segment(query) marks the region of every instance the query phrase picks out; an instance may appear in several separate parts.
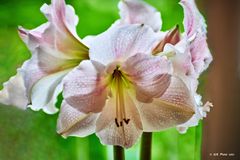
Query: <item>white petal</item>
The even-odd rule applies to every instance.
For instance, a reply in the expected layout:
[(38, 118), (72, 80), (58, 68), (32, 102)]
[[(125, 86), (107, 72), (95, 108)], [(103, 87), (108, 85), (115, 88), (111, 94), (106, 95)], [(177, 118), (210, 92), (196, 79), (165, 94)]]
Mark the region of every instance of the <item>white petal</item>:
[(27, 45), (29, 47), (30, 51), (32, 51), (37, 47), (39, 46), (39, 42), (42, 35), (50, 26), (50, 23), (48, 22), (46, 23), (45, 23), (34, 29), (30, 30), (24, 29), (21, 25), (18, 29), (18, 31), (19, 35), (22, 39)]
[(194, 113), (194, 109), (195, 105), (193, 100), (187, 87), (184, 83), (183, 81), (178, 78), (174, 77), (171, 78), (171, 83), (169, 87), (163, 95), (159, 98), (153, 99), (155, 100), (151, 103), (143, 104), (138, 107), (143, 125), (143, 130), (147, 132), (150, 132), (157, 131), (176, 126), (183, 123), (187, 121), (192, 117)]
[(122, 25), (120, 26), (117, 25), (110, 27), (107, 31), (95, 37), (90, 46), (90, 59), (93, 60), (97, 61), (105, 65), (107, 65), (112, 62), (115, 61), (123, 61), (137, 53), (143, 53), (150, 54), (153, 49), (156, 45), (158, 38), (158, 34), (155, 34), (152, 29), (146, 26), (142, 25)]
[(76, 32), (76, 27), (78, 23), (78, 18), (76, 14), (75, 13), (74, 9), (71, 5), (67, 5), (65, 4), (65, 0), (52, 0), (52, 2), (50, 5), (44, 4), (41, 8), (42, 13), (44, 13), (49, 22), (51, 22), (59, 31), (63, 31), (66, 35), (73, 36), (73, 38), (79, 39)]
[(78, 19), (74, 12), (74, 10), (71, 6), (67, 6), (64, 0), (52, 0), (52, 5), (46, 5), (46, 4), (42, 6), (41, 10), (47, 17), (49, 22), (46, 23), (37, 28), (32, 30), (28, 30), (21, 27), (19, 28), (19, 32), (20, 36), (27, 45), (34, 54), (36, 48), (39, 48), (47, 54), (63, 59), (84, 59), (88, 58), (88, 48), (84, 44), (80, 42), (80, 38), (76, 35), (76, 26), (78, 22)]
[[(34, 53), (31, 58), (24, 63), (20, 70), (21, 70), (23, 77), (25, 86), (27, 90), (27, 95), (29, 98), (31, 90), (34, 84), (42, 78), (49, 75), (59, 72), (63, 71), (68, 70), (79, 64), (80, 60), (77, 60), (63, 59), (59, 57), (49, 54), (40, 48), (39, 47), (35, 49)], [(53, 53), (54, 51), (50, 52)]]
[(178, 43), (178, 44), (174, 46), (170, 44), (166, 44), (164, 48), (164, 51), (167, 52), (174, 52), (176, 53), (174, 57), (171, 57), (171, 60), (173, 64), (174, 70), (174, 72), (177, 72), (177, 74), (182, 75), (180, 74), (189, 75), (193, 74), (194, 70), (194, 68), (192, 64), (191, 57), (190, 48), (188, 42), (184, 39)]
[(42, 71), (38, 65), (38, 60), (35, 53), (35, 55), (32, 56), (32, 58), (24, 62), (23, 66), (19, 69), (21, 72), (23, 77), (25, 88), (26, 86), (27, 97), (30, 97), (31, 90), (33, 86), (38, 80), (47, 75), (48, 74), (43, 71)]
[(28, 47), (32, 53), (31, 59), (25, 62), (21, 70), (23, 73), (24, 83), (26, 87), (27, 91), (27, 97), (30, 97), (31, 90), (34, 84), (42, 78), (49, 75), (72, 68), (78, 65), (82, 59), (88, 59), (88, 48), (81, 43), (74, 35), (76, 26), (78, 21), (73, 9), (71, 6), (66, 6), (64, 0), (53, 0), (51, 5), (44, 5), (41, 9), (44, 14), (45, 14), (49, 21), (33, 30), (27, 30), (21, 27), (19, 29), (19, 34)]
[(18, 107), (22, 109), (26, 109), (26, 107), (29, 102), (29, 101), (26, 94), (26, 90), (21, 72), (19, 70), (16, 75), (10, 78), (9, 81), (8, 81), (3, 84), (3, 88), (0, 92), (0, 103), (2, 103), (6, 105), (12, 105)]
[[(36, 65), (43, 71), (49, 74), (50, 73), (58, 72), (64, 70), (75, 67), (76, 66), (80, 63), (81, 60), (77, 59), (67, 59), (60, 57), (49, 54), (48, 55), (48, 51), (46, 51), (41, 48), (37, 48), (36, 50), (37, 60), (38, 61)], [(53, 53), (54, 51), (50, 52)]]
[(82, 42), (87, 46), (89, 46), (93, 43), (96, 36), (92, 35), (88, 36), (87, 36), (82, 39)]
[(168, 87), (170, 83), (170, 82), (172, 67), (169, 61), (164, 57), (155, 57), (150, 55), (142, 54), (137, 54), (134, 56), (129, 58), (126, 62), (122, 68), (125, 73), (126, 71), (126, 73), (130, 80), (134, 85), (135, 86), (137, 99), (142, 102), (151, 102), (153, 98), (155, 98), (159, 97), (165, 92)]
[(205, 117), (207, 116), (207, 112), (210, 112), (210, 108), (213, 107), (213, 104), (209, 102), (207, 102), (207, 103), (203, 105), (201, 100), (201, 96), (196, 94), (195, 97), (195, 101), (197, 105), (195, 107), (195, 113), (192, 117), (191, 119), (190, 119), (186, 122), (185, 123), (178, 126), (177, 127), (178, 131), (181, 133), (186, 133), (188, 128), (191, 127), (197, 126), (200, 120), (201, 120)]
[(33, 86), (31, 95), (31, 99), (32, 105), (30, 106), (33, 110), (37, 111), (46, 107), (51, 100), (54, 96), (54, 93), (56, 88), (59, 84), (64, 76), (68, 73), (68, 70), (60, 72), (59, 72), (45, 77), (40, 80)]
[[(135, 144), (142, 132), (142, 124), (140, 118), (139, 113), (132, 99), (128, 94), (129, 93), (125, 92), (124, 97), (125, 109), (126, 115), (125, 120), (128, 120), (127, 124), (123, 119), (122, 124), (124, 126), (117, 126), (116, 121), (116, 101), (115, 97), (111, 98), (108, 99), (106, 104), (104, 108), (97, 121), (96, 127), (96, 133), (97, 135), (100, 139), (102, 144), (112, 145), (116, 145), (128, 148)], [(119, 125), (121, 124), (120, 120), (118, 120)]]
[(207, 28), (205, 21), (203, 17), (199, 11), (196, 5), (195, 0), (181, 0), (180, 4), (183, 6), (184, 12), (184, 24), (185, 32), (189, 39), (194, 39), (194, 36), (195, 38), (197, 32), (201, 33), (201, 34), (205, 35), (207, 31), (206, 30), (206, 26)]
[(98, 116), (98, 114), (88, 113), (90, 114), (85, 114), (80, 112), (66, 103), (67, 102), (63, 101), (60, 112), (57, 124), (57, 132), (63, 136), (65, 137), (70, 136), (84, 137), (92, 134), (95, 132), (96, 122), (96, 120)]
[(187, 86), (191, 92), (192, 91), (195, 92), (197, 88), (198, 83), (198, 79), (197, 81), (199, 75), (197, 75), (194, 69), (194, 67), (192, 63), (192, 59), (190, 49), (190, 47), (186, 39), (182, 39), (179, 43), (174, 46), (170, 44), (166, 44), (164, 48), (164, 51), (167, 52), (171, 52), (175, 53), (175, 56), (170, 57), (170, 59), (173, 65), (173, 74), (176, 76), (181, 78)]
[(197, 34), (195, 39), (192, 41), (190, 50), (191, 52), (192, 62), (194, 66), (196, 73), (200, 75), (203, 71), (207, 69), (209, 65), (212, 61), (212, 59), (213, 59), (209, 49), (208, 46), (206, 37), (199, 34)]
[(91, 61), (85, 60), (87, 61), (82, 61), (81, 64), (68, 74), (64, 79), (64, 87), (63, 94), (64, 98), (68, 104), (77, 109), (81, 112), (86, 113), (92, 112), (96, 113), (101, 111), (105, 103), (107, 97), (106, 82), (104, 78), (103, 73), (105, 67), (100, 64), (96, 66), (96, 63), (92, 63)]
[(144, 24), (148, 25), (152, 27), (155, 32), (160, 31), (162, 26), (161, 14), (153, 7), (141, 0), (123, 0), (119, 2), (119, 6), (121, 19), (121, 23), (124, 24)]
[(58, 97), (61, 92), (62, 92), (63, 88), (63, 84), (61, 82), (55, 89), (53, 95), (51, 99), (45, 107), (43, 107), (43, 111), (48, 114), (54, 114), (58, 112), (58, 107), (57, 109), (56, 104), (58, 101)]

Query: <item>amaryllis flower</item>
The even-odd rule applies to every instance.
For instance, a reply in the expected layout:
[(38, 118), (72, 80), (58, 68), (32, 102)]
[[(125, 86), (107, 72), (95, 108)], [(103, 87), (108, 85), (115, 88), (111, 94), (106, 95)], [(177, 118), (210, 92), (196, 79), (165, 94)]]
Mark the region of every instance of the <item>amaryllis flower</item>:
[[(179, 128), (181, 132), (185, 132), (188, 127), (197, 125), (199, 120), (206, 116), (206, 112), (209, 112), (212, 104), (208, 102), (204, 105), (203, 105), (201, 100), (201, 96), (197, 94), (198, 80), (199, 77), (202, 72), (207, 69), (209, 65), (212, 60), (212, 57), (207, 44), (207, 38), (206, 34), (207, 32), (205, 20), (197, 8), (194, 0), (182, 0), (180, 3), (184, 10), (184, 34), (180, 33), (178, 26), (172, 30), (167, 33), (160, 31), (161, 27), (155, 27), (157, 26), (161, 26), (161, 17), (156, 15), (161, 15), (154, 8), (140, 0), (125, 0), (127, 1), (120, 2), (119, 6), (121, 18), (121, 23), (126, 23), (130, 24), (139, 23), (148, 25), (159, 34), (159, 42), (156, 46), (152, 52), (153, 55), (162, 56), (167, 56), (173, 65), (173, 74), (176, 76), (181, 78), (187, 86), (191, 93), (195, 98), (195, 114), (190, 121), (180, 126)], [(145, 12), (141, 11), (145, 10)]]
[(205, 20), (197, 8), (194, 0), (183, 0), (179, 3), (184, 7), (184, 27), (185, 31), (182, 35), (177, 28), (172, 31), (170, 31), (168, 35), (161, 41), (155, 49), (155, 54), (162, 51), (166, 53), (172, 53), (176, 54), (170, 58), (173, 63), (174, 69), (174, 73), (183, 80), (191, 91), (195, 98), (196, 107), (195, 111), (195, 115), (186, 123), (179, 126), (179, 130), (184, 133), (188, 127), (195, 126), (197, 125), (199, 120), (206, 116), (206, 112), (210, 112), (210, 107), (212, 107), (212, 104), (208, 102), (204, 105), (203, 105), (201, 100), (201, 96), (196, 93), (198, 85), (198, 79), (201, 73), (208, 68), (209, 65), (212, 60), (212, 57), (207, 44), (207, 33)]
[(164, 56), (153, 56), (151, 54), (158, 41), (158, 36), (153, 29), (146, 25), (135, 24), (125, 25), (114, 25), (105, 32), (93, 38), (89, 44), (90, 52), (90, 60), (86, 60), (80, 63), (80, 65), (70, 72), (63, 80), (64, 86), (63, 92), (64, 100), (60, 111), (60, 115), (58, 121), (58, 132), (64, 136), (76, 136), (83, 137), (93, 133), (97, 134), (103, 144), (118, 145), (128, 148), (134, 144), (143, 131), (149, 132), (162, 130), (185, 122), (191, 118), (194, 113), (194, 104), (193, 99), (187, 87), (182, 80), (172, 75), (172, 63)]
[(71, 69), (79, 64), (83, 60), (88, 58), (88, 49), (81, 41), (76, 32), (76, 26), (78, 22), (78, 18), (75, 14), (74, 10), (70, 5), (66, 5), (64, 0), (52, 0), (52, 4), (49, 5), (45, 4), (41, 7), (41, 10), (48, 20), (48, 22), (32, 30), (29, 30), (19, 27), (19, 34), (23, 41), (25, 42), (32, 54), (32, 57), (24, 63), (22, 67), (18, 69), (17, 75), (13, 77), (7, 82), (4, 84), (4, 88), (0, 93), (0, 102), (5, 103), (3, 104), (17, 106), (24, 109), (28, 106), (35, 110), (43, 109), (46, 113), (54, 113), (58, 110), (55, 108), (55, 104), (58, 94), (62, 91), (61, 83), (62, 79)]

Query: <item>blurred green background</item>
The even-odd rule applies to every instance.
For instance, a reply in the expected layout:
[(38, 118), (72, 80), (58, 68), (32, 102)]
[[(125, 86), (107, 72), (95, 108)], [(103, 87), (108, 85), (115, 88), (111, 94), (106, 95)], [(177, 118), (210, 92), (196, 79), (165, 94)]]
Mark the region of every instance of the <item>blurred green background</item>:
[[(70, 138), (64, 139), (56, 133), (56, 123), (57, 115), (51, 116), (41, 112), (34, 112), (30, 110), (23, 111), (13, 107), (0, 105), (0, 160), (96, 160), (112, 159), (112, 146), (102, 146), (97, 137), (93, 135), (86, 138)], [(15, 74), (17, 69), (24, 61), (30, 57), (30, 53), (18, 36), (17, 31), (17, 26), (19, 25), (30, 29), (38, 26), (46, 21), (45, 17), (40, 13), (39, 9), (43, 3), (50, 3), (50, 0), (1, 0), (0, 7), (0, 90), (2, 87), (2, 83), (8, 80), (11, 76)], [(181, 135), (174, 129), (170, 129), (166, 131), (158, 133), (154, 133), (153, 140), (153, 160), (196, 160), (200, 159), (201, 138), (202, 125), (197, 126), (199, 127), (189, 129), (187, 134)], [(117, 5), (119, 0), (67, 0), (67, 3), (73, 5), (80, 20), (77, 28), (79, 36), (82, 38), (87, 35), (92, 35), (100, 33), (107, 29), (115, 20), (119, 18)], [(173, 27), (177, 24), (181, 25), (183, 18), (183, 11), (177, 0), (146, 0), (151, 4), (161, 11), (163, 20), (163, 31)], [(139, 142), (133, 148), (126, 150), (126, 160), (132, 160), (138, 159), (139, 153)]]

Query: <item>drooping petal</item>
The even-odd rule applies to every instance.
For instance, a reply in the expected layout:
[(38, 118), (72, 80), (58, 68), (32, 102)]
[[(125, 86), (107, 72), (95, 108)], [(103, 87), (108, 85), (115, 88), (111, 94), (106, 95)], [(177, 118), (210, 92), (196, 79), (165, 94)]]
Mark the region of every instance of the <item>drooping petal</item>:
[(171, 76), (171, 81), (170, 85), (164, 94), (159, 98), (153, 99), (155, 100), (151, 103), (144, 103), (138, 107), (139, 111), (143, 125), (143, 130), (146, 132), (150, 132), (162, 130), (181, 124), (187, 121), (192, 117), (194, 113), (194, 109), (195, 105), (190, 92), (187, 87), (182, 80), (178, 78), (173, 76), (172, 78)]
[(122, 24), (145, 24), (151, 26), (155, 32), (157, 32), (161, 30), (162, 24), (161, 14), (153, 7), (141, 0), (123, 0), (119, 2), (119, 5), (121, 20), (120, 20)]
[(180, 4), (183, 6), (184, 12), (184, 24), (185, 32), (189, 39), (194, 39), (194, 36), (195, 38), (197, 32), (198, 32), (205, 35), (207, 31), (206, 30), (206, 26), (207, 28), (205, 21), (203, 17), (199, 11), (196, 5), (195, 0), (181, 0)]
[(0, 92), (0, 103), (2, 103), (6, 105), (12, 105), (18, 107), (22, 109), (26, 109), (27, 104), (28, 106), (29, 101), (26, 94), (26, 90), (21, 72), (19, 70), (16, 75), (10, 78), (9, 81), (8, 81), (3, 84), (3, 88)]
[(196, 73), (200, 74), (205, 70), (207, 69), (212, 60), (213, 59), (209, 49), (208, 46), (207, 42), (206, 37), (199, 34), (198, 34), (191, 44), (190, 52), (191, 52), (192, 61), (194, 68), (196, 72)]
[(77, 109), (81, 112), (86, 113), (92, 112), (96, 113), (101, 111), (103, 106), (105, 105), (105, 102), (107, 97), (106, 82), (103, 75), (104, 73), (104, 66), (96, 62), (92, 62), (87, 60), (86, 61), (82, 61), (80, 65), (70, 72), (63, 80), (64, 86), (63, 94), (64, 98), (68, 104)]
[(115, 61), (123, 61), (137, 53), (143, 53), (150, 54), (153, 48), (156, 44), (158, 39), (158, 35), (154, 33), (152, 29), (149, 27), (142, 25), (122, 25), (120, 26), (117, 25), (110, 27), (107, 31), (95, 37), (93, 41), (91, 43), (89, 47), (90, 47), (90, 59), (97, 61), (105, 65), (107, 65), (112, 62)]
[(73, 107), (69, 105), (64, 101), (63, 100), (57, 123), (57, 132), (63, 136), (65, 137), (70, 136), (84, 137), (93, 134), (95, 131), (96, 126), (96, 122), (98, 115), (98, 114), (91, 113), (87, 114), (82, 113)]
[(154, 99), (152, 98), (160, 97), (166, 90), (169, 86), (170, 82), (170, 76), (172, 69), (172, 67), (169, 61), (164, 57), (155, 57), (150, 55), (142, 54), (136, 54), (128, 59), (125, 63), (125, 64), (122, 68), (125, 73), (126, 71), (126, 73), (130, 80), (134, 85), (135, 86), (137, 99), (142, 102), (150, 102)]
[[(52, 99), (54, 95), (55, 90), (59, 84), (60, 84), (62, 79), (69, 71), (67, 69), (66, 71), (58, 72), (54, 74), (52, 74), (41, 79), (34, 85), (31, 91), (31, 109), (38, 111), (43, 108), (46, 108), (49, 103)], [(51, 114), (56, 113), (58, 110), (55, 108), (54, 112), (49, 114)]]
[(116, 119), (116, 111), (117, 108), (116, 103), (116, 97), (112, 97), (107, 100), (106, 104), (97, 121), (96, 128), (96, 133), (97, 135), (100, 139), (102, 144), (122, 146), (126, 148), (130, 148), (133, 144), (135, 144), (142, 132), (142, 125), (138, 111), (133, 100), (127, 92), (125, 92), (123, 96), (125, 106), (125, 111), (126, 115), (125, 119), (122, 120)]

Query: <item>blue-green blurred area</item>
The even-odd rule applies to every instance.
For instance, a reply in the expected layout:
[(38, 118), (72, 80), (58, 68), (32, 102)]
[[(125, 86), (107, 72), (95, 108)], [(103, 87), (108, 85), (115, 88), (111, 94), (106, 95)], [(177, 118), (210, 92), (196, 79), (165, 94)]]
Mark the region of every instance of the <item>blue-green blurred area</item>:
[[(51, 116), (41, 112), (34, 112), (30, 110), (24, 111), (18, 109), (10, 106), (2, 106), (0, 108), (0, 160), (91, 160), (99, 160), (112, 159), (112, 146), (108, 147), (101, 145), (97, 137), (93, 135), (86, 138), (72, 138), (64, 139), (56, 133), (56, 125), (57, 115)], [(46, 21), (45, 17), (41, 13), (39, 9), (43, 3), (50, 3), (50, 0), (1, 0), (0, 7), (0, 88), (2, 88), (2, 83), (8, 80), (11, 76), (15, 74), (17, 69), (26, 59), (30, 57), (30, 53), (18, 36), (17, 31), (17, 26), (20, 25), (29, 29), (34, 28)], [(174, 129), (158, 133), (154, 133), (153, 144), (153, 160), (187, 160), (200, 159), (201, 131), (201, 125), (196, 128), (191, 128), (185, 135), (181, 135)], [(109, 27), (115, 20), (119, 18), (117, 5), (119, 1), (115, 0), (69, 0), (68, 3), (73, 5), (80, 20), (77, 29), (80, 37), (82, 38), (87, 35), (93, 35), (101, 33)], [(182, 9), (178, 3), (178, 0), (146, 0), (161, 11), (163, 20), (163, 30), (169, 29), (178, 24), (182, 24), (183, 16)], [(139, 153), (139, 142), (134, 147), (126, 151), (126, 160), (134, 160), (138, 158)]]

